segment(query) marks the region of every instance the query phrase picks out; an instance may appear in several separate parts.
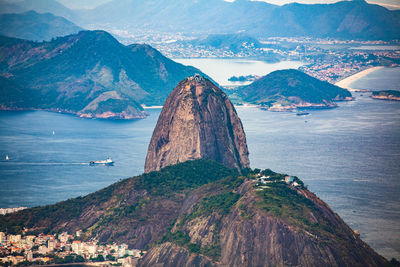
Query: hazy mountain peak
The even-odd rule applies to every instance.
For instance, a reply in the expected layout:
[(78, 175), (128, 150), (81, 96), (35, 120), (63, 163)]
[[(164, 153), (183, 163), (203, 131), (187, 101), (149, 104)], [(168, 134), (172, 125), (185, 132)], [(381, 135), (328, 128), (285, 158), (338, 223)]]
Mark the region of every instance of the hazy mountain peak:
[(27, 11), (27, 12), (19, 14), (4, 14), (0, 15), (0, 34), (8, 36), (37, 41), (50, 40), (55, 37), (62, 36), (79, 32), (82, 28), (69, 21), (63, 17), (53, 15), (52, 13), (38, 13), (32, 10)]

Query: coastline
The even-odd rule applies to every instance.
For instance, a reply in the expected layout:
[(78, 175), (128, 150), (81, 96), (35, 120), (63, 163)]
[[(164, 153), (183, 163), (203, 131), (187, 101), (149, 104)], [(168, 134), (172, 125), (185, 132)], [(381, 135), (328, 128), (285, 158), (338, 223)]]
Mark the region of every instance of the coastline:
[(76, 112), (57, 108), (44, 109), (38, 108), (22, 108), (14, 107), (16, 108), (1, 106), (0, 104), (0, 111), (17, 111), (15, 112), (24, 111), (45, 111), (55, 113), (70, 115), (80, 118), (87, 119), (93, 119), (116, 120), (127, 120), (144, 119), (148, 117), (148, 114), (144, 111), (145, 113), (142, 115), (136, 115), (136, 116), (128, 114), (124, 111), (120, 113), (114, 113), (109, 111), (99, 114), (83, 113), (80, 111)]
[(340, 81), (335, 83), (335, 85), (341, 87), (350, 91), (358, 91), (357, 89), (353, 88), (350, 87), (351, 83), (352, 83), (361, 78), (379, 69), (385, 68), (382, 66), (375, 66), (377, 67), (372, 67), (361, 71), (346, 78)]

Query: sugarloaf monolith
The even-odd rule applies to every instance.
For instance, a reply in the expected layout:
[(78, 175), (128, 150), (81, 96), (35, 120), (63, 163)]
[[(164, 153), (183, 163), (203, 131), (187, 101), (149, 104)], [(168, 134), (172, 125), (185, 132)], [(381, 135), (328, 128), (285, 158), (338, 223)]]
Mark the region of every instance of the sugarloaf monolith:
[(194, 75), (180, 82), (167, 98), (160, 115), (149, 145), (145, 166), (145, 172), (155, 171), (167, 166), (190, 160), (201, 158), (211, 159), (221, 163), (230, 168), (239, 170), (249, 167), (248, 150), (245, 135), (242, 124), (232, 104), (224, 92), (207, 79), (198, 75)]

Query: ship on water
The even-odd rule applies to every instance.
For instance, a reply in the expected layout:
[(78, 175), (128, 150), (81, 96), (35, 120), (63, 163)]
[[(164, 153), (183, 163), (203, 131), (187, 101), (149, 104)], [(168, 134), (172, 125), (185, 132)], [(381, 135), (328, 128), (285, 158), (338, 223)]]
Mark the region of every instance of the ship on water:
[(106, 165), (110, 166), (114, 164), (114, 161), (110, 158), (105, 159), (107, 160), (94, 161), (90, 161), (89, 164), (92, 165)]
[(298, 116), (306, 116), (310, 114), (311, 113), (305, 112), (299, 112), (295, 114)]

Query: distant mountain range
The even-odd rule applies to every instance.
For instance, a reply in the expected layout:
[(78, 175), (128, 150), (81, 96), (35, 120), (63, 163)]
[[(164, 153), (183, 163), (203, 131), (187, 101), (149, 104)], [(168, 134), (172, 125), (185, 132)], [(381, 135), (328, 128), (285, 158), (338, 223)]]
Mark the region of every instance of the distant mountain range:
[(57, 1), (55, 0), (14, 0), (12, 1), (8, 0), (0, 0), (0, 14), (11, 13), (21, 13), (26, 12), (30, 10), (33, 10), (40, 13), (51, 13), (57, 16), (63, 17), (67, 19), (76, 21), (78, 18), (76, 12), (66, 7)]
[(4, 14), (0, 15), (0, 34), (5, 36), (37, 41), (50, 40), (53, 38), (67, 35), (77, 33), (83, 29), (73, 23), (62, 17), (54, 15), (50, 13), (41, 14), (34, 11), (29, 11), (21, 14)]
[[(292, 69), (275, 71), (254, 81), (251, 85), (243, 86), (238, 88), (238, 93), (242, 100), (249, 103), (258, 104), (272, 110), (281, 109), (292, 109), (300, 107), (322, 108), (337, 107), (334, 101), (347, 100), (352, 100), (352, 95), (348, 90), (338, 87), (327, 82), (316, 79), (300, 71)], [(278, 103), (281, 107), (276, 107)]]
[(171, 0), (167, 1), (151, 0), (114, 0), (90, 10), (71, 10), (54, 0), (23, 0), (12, 2), (1, 0), (0, 5), (1, 13), (17, 13), (33, 9), (39, 12), (50, 12), (58, 16), (62, 16), (81, 26), (92, 29), (120, 29), (132, 31), (144, 30), (178, 32), (202, 34), (243, 32), (258, 37), (278, 36), (285, 37), (299, 36), (322, 37), (331, 37), (349, 39), (400, 39), (400, 11), (391, 11), (379, 5), (369, 4), (363, 0), (344, 1), (331, 4), (316, 4), (310, 5), (294, 3), (281, 6), (274, 5), (259, 1), (239, 0), (232, 2), (221, 0)]
[(162, 105), (169, 94), (179, 81), (196, 73), (201, 73), (198, 69), (179, 64), (165, 57), (156, 50), (147, 45), (136, 44), (124, 46), (108, 33), (103, 31), (83, 31), (77, 34), (62, 37), (50, 42), (37, 43), (30, 41), (5, 37), (0, 37), (0, 89), (2, 93), (0, 97), (0, 104), (3, 109), (47, 109), (75, 113), (83, 117), (122, 118), (140, 118), (146, 115), (138, 103), (143, 103), (147, 105)]
[(221, 0), (206, 0), (202, 1), (188, 0), (159, 1), (155, 0), (144, 1), (136, 0), (115, 0), (83, 13), (87, 21), (83, 20), (83, 25), (89, 21), (98, 25), (104, 25), (108, 23), (114, 27), (133, 29), (137, 27), (163, 31), (174, 31), (206, 33), (226, 33), (242, 31), (257, 37), (276, 36), (305, 36), (373, 39), (391, 39), (400, 37), (400, 11), (390, 11), (383, 7), (369, 4), (364, 1), (345, 1), (332, 4), (323, 4), (307, 5), (294, 3), (281, 6), (272, 5), (264, 2), (244, 0), (229, 2)]

